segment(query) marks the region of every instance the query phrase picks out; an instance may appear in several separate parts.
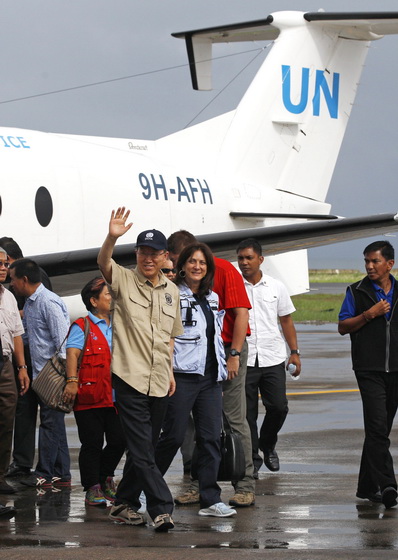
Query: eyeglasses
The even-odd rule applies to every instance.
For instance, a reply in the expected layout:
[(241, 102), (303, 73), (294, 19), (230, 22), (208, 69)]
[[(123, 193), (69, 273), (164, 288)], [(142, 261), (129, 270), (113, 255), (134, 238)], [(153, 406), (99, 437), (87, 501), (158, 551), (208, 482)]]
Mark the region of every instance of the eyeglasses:
[(161, 271), (165, 274), (171, 273), (175, 274), (176, 273), (176, 269), (174, 268), (162, 268)]
[(166, 251), (147, 252), (142, 250), (139, 247), (137, 250), (137, 253), (140, 257), (145, 258), (149, 258), (153, 260), (155, 260), (165, 253)]
[(0, 267), (3, 267), (7, 269), (10, 267), (10, 263), (5, 261), (0, 261)]

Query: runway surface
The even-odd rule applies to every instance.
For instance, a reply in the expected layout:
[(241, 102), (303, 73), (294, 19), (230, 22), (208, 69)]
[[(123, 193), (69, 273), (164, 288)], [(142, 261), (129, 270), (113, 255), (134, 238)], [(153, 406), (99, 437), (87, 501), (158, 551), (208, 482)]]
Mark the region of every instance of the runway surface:
[[(290, 411), (277, 446), (282, 469), (274, 474), (262, 468), (256, 487), (256, 505), (239, 509), (236, 518), (223, 519), (198, 517), (198, 506), (176, 507), (173, 516), (177, 527), (168, 534), (156, 534), (151, 526), (137, 528), (114, 524), (107, 517), (107, 510), (85, 506), (77, 465), (78, 441), (73, 416), (67, 418), (68, 439), (71, 448), (73, 485), (71, 490), (38, 494), (35, 489), (23, 488), (19, 482), (13, 482), (18, 494), (2, 497), (2, 503), (14, 504), (19, 510), (14, 520), (0, 520), (0, 559), (76, 559), (80, 560), (147, 559), (244, 559), (255, 556), (277, 559), (393, 558), (398, 550), (398, 507), (386, 511), (383, 506), (355, 498), (356, 483), (363, 437), (361, 404), (350, 362), (350, 340), (337, 334), (335, 325), (298, 325), (299, 346), (302, 353), (303, 373), (298, 381), (288, 381), (289, 405)], [(189, 480), (183, 477), (181, 459), (177, 456), (166, 478), (174, 495), (180, 493)], [(233, 491), (230, 483), (221, 483), (224, 502), (232, 497)], [(397, 438), (393, 432), (392, 453), (397, 456)]]

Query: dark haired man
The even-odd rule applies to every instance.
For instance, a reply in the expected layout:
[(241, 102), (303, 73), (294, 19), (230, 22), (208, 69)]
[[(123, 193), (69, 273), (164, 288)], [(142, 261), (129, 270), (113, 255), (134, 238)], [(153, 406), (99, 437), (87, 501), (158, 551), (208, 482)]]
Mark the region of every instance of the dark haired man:
[(179, 289), (161, 273), (168, 255), (166, 239), (162, 232), (154, 229), (141, 232), (136, 240), (137, 268), (130, 270), (118, 265), (112, 258), (115, 245), (118, 239), (130, 229), (132, 224), (126, 224), (130, 211), (122, 207), (112, 212), (107, 236), (98, 255), (98, 265), (113, 297), (113, 347), (111, 368), (119, 413), (126, 439), (128, 451), (122, 479), (117, 488), (116, 498), (109, 515), (112, 520), (135, 526), (146, 524), (146, 517), (138, 512), (141, 506), (139, 498), (142, 490), (146, 494), (148, 512), (153, 520), (156, 531), (167, 531), (175, 526), (171, 516), (173, 509), (173, 499), (168, 487), (155, 463), (154, 448), (158, 440), (168, 402), (168, 396), (175, 392), (175, 382), (171, 365), (174, 337), (183, 333), (179, 307)]
[[(275, 447), (279, 432), (282, 427), (288, 412), (288, 404), (286, 396), (286, 373), (285, 369), (286, 353), (286, 342), (290, 350), (287, 366), (293, 363), (296, 367), (295, 376), (300, 375), (301, 365), (296, 332), (291, 314), (295, 309), (283, 283), (263, 273), (260, 267), (264, 260), (261, 245), (254, 239), (250, 238), (240, 242), (237, 248), (237, 258), (251, 306), (249, 313), (249, 320), (251, 335), (248, 339), (248, 363), (246, 381), (247, 418), (251, 431), (253, 460), (256, 479), (263, 461), (259, 454), (259, 448), (263, 451), (265, 464), (270, 471), (279, 471), (279, 460)], [(257, 424), (259, 391), (266, 412), (258, 438)], [(283, 334), (283, 339), (278, 326), (278, 318)]]
[[(13, 460), (9, 467), (6, 475), (8, 478), (25, 477), (30, 474), (33, 465), (35, 454), (36, 430), (36, 422), (38, 407), (38, 398), (33, 390), (30, 386), (28, 390), (24, 395), (19, 395), (16, 409), (14, 427), (13, 454)], [(21, 248), (13, 238), (4, 236), (0, 240), (0, 246), (7, 251), (9, 264), (24, 257)], [(26, 334), (22, 338), (24, 346), (24, 351), (27, 368), (27, 374), (32, 382), (32, 368), (28, 340)], [(49, 277), (41, 267), (41, 281), (47, 289), (52, 290), (52, 286)], [(14, 294), (16, 297), (18, 308), (23, 319), (23, 309), (26, 299), (25, 297)], [(14, 367), (17, 378), (18, 371), (14, 359)], [(10, 288), (11, 293), (14, 293), (13, 287)]]
[[(15, 489), (7, 483), (4, 479), (10, 459), (13, 428), (17, 398), (17, 389), (13, 366), (11, 360), (13, 354), (19, 374), (20, 390), (23, 395), (29, 387), (29, 379), (27, 375), (21, 335), (24, 331), (14, 296), (1, 285), (5, 281), (9, 264), (6, 251), (0, 246), (0, 494), (8, 494), (15, 493)], [(0, 508), (0, 515), (11, 513), (16, 511), (8, 508)]]
[(395, 278), (390, 274), (394, 264), (394, 249), (388, 241), (377, 241), (367, 246), (363, 251), (367, 276), (348, 287), (339, 316), (338, 332), (343, 335), (349, 333), (351, 338), (352, 362), (362, 399), (365, 433), (356, 497), (382, 503), (387, 508), (397, 505), (397, 484), (394, 472), (393, 461), (389, 448), (390, 444), (389, 436), (398, 405), (398, 312), (397, 308), (398, 294)]
[[(60, 348), (60, 356), (65, 357), (65, 348), (61, 348), (69, 328), (69, 316), (65, 305), (61, 298), (49, 290), (42, 284), (40, 268), (36, 262), (30, 259), (24, 258), (13, 262), (10, 267), (11, 286), (16, 294), (26, 298), (24, 309), (24, 322), (28, 338), (31, 358), (33, 379), (37, 376), (47, 361)], [(64, 421), (64, 413), (54, 410), (39, 401), (40, 409), (39, 444), (39, 456), (35, 471), (31, 476), (20, 482), (26, 485), (40, 489), (50, 488), (54, 485), (71, 485), (70, 460)]]

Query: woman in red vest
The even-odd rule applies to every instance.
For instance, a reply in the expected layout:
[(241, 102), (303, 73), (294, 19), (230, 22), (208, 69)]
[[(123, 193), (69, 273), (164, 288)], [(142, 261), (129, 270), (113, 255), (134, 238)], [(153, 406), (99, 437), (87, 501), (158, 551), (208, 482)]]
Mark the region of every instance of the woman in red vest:
[[(118, 414), (114, 404), (111, 376), (111, 354), (112, 328), (110, 312), (111, 297), (106, 284), (102, 277), (97, 277), (86, 284), (81, 293), (82, 299), (89, 313), (86, 318), (89, 322), (90, 330), (84, 347), (84, 318), (79, 318), (72, 324), (66, 345), (67, 361), (67, 382), (64, 394), (65, 401), (74, 401), (74, 411), (81, 447), (79, 455), (79, 465), (82, 485), (86, 493), (85, 500), (86, 504), (96, 506), (107, 506), (107, 500), (113, 501), (115, 496), (114, 472), (125, 450), (125, 442)], [(84, 354), (78, 369), (78, 360), (84, 348)], [(107, 440), (104, 448), (104, 435)]]

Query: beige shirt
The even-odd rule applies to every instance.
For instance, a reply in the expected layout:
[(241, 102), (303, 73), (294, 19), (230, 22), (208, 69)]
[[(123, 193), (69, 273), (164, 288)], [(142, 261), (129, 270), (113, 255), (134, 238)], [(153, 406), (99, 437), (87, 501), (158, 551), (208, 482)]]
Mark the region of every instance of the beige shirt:
[(179, 304), (179, 289), (161, 273), (159, 283), (155, 286), (136, 270), (130, 270), (118, 265), (112, 260), (112, 283), (109, 287), (113, 300), (113, 331), (112, 372), (139, 392), (150, 396), (161, 397), (166, 396), (169, 390), (171, 365), (169, 340), (183, 333)]
[(14, 337), (22, 335), (24, 331), (22, 324), (15, 297), (6, 289), (4, 289), (0, 294), (0, 333), (3, 352), (3, 355), (10, 358), (14, 348)]

